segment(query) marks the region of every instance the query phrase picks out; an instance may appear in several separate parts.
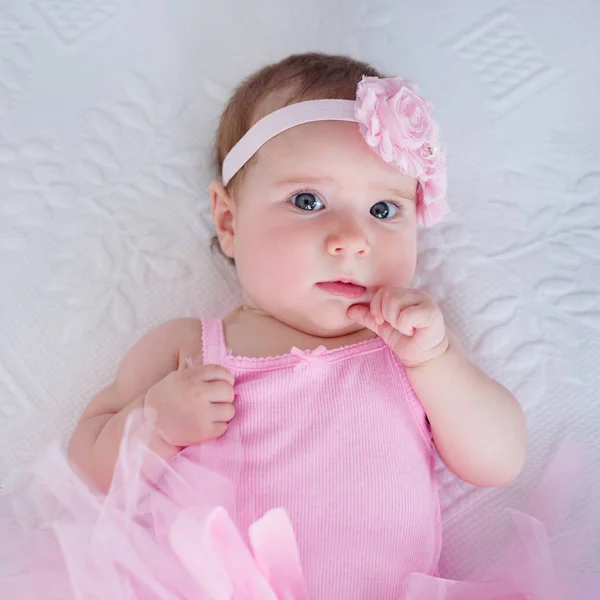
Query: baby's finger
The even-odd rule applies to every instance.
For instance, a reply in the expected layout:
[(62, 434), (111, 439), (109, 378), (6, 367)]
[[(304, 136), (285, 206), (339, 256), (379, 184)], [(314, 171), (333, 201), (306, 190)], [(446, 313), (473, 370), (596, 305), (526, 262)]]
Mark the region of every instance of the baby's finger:
[(207, 398), (210, 403), (233, 403), (235, 398), (235, 391), (233, 386), (228, 382), (222, 380), (210, 381), (209, 385), (201, 391), (202, 396)]
[(415, 306), (411, 306), (402, 310), (399, 315), (396, 324), (396, 328), (405, 335), (410, 336), (414, 335), (415, 330), (430, 327), (433, 321), (434, 311), (432, 307), (427, 304), (420, 304)]
[(213, 364), (207, 364), (193, 369), (193, 376), (197, 377), (200, 381), (209, 382), (223, 381), (233, 386), (235, 382), (235, 379), (232, 373), (221, 365)]
[(211, 404), (210, 411), (211, 418), (214, 423), (227, 423), (233, 419), (235, 415), (235, 408), (233, 404), (229, 403), (214, 403), (216, 404)]
[(397, 330), (397, 329), (387, 322), (385, 322), (379, 326), (378, 331), (379, 336), (386, 342), (386, 344), (393, 348), (395, 347), (400, 339), (406, 337)]
[(382, 287), (375, 293), (371, 301), (370, 306), (370, 313), (373, 319), (375, 324), (379, 326), (385, 323), (385, 319), (383, 311), (383, 307), (384, 299), (388, 296), (389, 292), (389, 288)]
[(369, 307), (364, 305), (356, 304), (349, 307), (347, 311), (347, 317), (352, 320), (377, 333), (377, 325), (374, 320)]
[(224, 422), (215, 422), (211, 424), (209, 432), (210, 439), (216, 439), (220, 437), (225, 434), (228, 428), (228, 423)]
[(417, 292), (413, 292), (409, 290), (405, 293), (401, 290), (390, 289), (383, 295), (382, 304), (382, 311), (383, 319), (396, 327), (401, 312), (410, 306), (419, 304), (422, 300), (421, 296)]

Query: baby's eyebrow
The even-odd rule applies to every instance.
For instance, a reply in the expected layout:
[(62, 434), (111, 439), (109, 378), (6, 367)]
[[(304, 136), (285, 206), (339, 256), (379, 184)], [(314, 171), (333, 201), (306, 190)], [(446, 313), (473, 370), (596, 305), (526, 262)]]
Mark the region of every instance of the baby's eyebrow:
[[(327, 176), (318, 177), (312, 176), (295, 176), (275, 181), (275, 185), (279, 187), (284, 187), (294, 185), (299, 185), (310, 184), (314, 185), (319, 184), (328, 184), (335, 183), (335, 179)], [(416, 200), (416, 195), (415, 190), (408, 187), (399, 188), (389, 187), (382, 187), (381, 191), (384, 195), (387, 194), (409, 200)]]
[(394, 196), (400, 197), (409, 200), (416, 201), (416, 195), (415, 191), (408, 188), (399, 189), (393, 188), (386, 188), (384, 191)]
[(334, 179), (330, 177), (326, 176), (321, 177), (309, 176), (295, 176), (276, 181), (275, 185), (283, 187), (286, 186), (293, 185), (312, 184), (327, 183), (329, 184), (334, 183)]

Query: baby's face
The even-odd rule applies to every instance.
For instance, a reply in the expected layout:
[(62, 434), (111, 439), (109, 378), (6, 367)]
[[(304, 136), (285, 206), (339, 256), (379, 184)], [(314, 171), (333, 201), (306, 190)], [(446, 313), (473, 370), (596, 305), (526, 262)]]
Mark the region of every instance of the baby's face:
[[(381, 160), (366, 144), (355, 123), (326, 121), (300, 125), (277, 136), (264, 145), (245, 175), (236, 203), (234, 247), (236, 266), (247, 305), (265, 312), (294, 327), (313, 335), (326, 336), (344, 335), (360, 328), (345, 315), (349, 306), (356, 303), (368, 303), (380, 286), (408, 287), (414, 275), (416, 259), (416, 180), (401, 173)], [(365, 288), (364, 293), (352, 298), (332, 293), (342, 286), (329, 286), (322, 283), (349, 280)], [(351, 287), (348, 293), (361, 291)]]

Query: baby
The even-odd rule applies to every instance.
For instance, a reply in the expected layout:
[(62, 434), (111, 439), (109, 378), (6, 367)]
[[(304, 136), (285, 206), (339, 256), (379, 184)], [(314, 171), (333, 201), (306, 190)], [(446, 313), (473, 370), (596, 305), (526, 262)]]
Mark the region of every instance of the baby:
[(244, 465), (236, 481), (237, 524), (243, 529), (273, 507), (285, 507), (293, 526), (311, 599), (399, 599), (409, 573), (436, 574), (441, 542), (439, 504), (434, 475), (434, 450), (456, 476), (476, 486), (503, 486), (519, 474), (525, 459), (525, 419), (512, 393), (473, 365), (433, 298), (410, 287), (417, 261), (417, 224), (430, 225), (443, 217), (445, 210), (445, 159), (428, 103), (419, 96), (417, 88), (397, 78), (386, 78), (369, 65), (345, 57), (308, 54), (292, 56), (257, 72), (238, 87), (222, 115), (216, 141), (216, 158), (222, 180), (210, 183), (211, 207), (219, 248), (234, 264), (242, 289), (243, 304), (219, 320), (176, 319), (152, 330), (123, 357), (115, 381), (90, 401), (69, 443), (69, 458), (103, 493), (109, 489), (127, 417), (139, 408), (155, 416), (156, 426), (149, 446), (176, 469), (181, 456), (194, 459), (194, 449), (214, 446), (225, 459), (235, 443), (243, 448)]

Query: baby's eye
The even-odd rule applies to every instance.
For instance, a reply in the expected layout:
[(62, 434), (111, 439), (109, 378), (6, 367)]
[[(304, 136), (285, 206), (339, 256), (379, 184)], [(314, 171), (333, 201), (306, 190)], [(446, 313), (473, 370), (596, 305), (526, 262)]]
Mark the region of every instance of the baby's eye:
[(394, 216), (400, 212), (400, 208), (394, 203), (385, 201), (381, 201), (376, 203), (371, 207), (370, 212), (371, 215), (379, 219), (388, 219)]
[(308, 211), (318, 210), (324, 207), (323, 203), (315, 194), (307, 192), (303, 192), (293, 196), (290, 200), (299, 208), (303, 210)]

